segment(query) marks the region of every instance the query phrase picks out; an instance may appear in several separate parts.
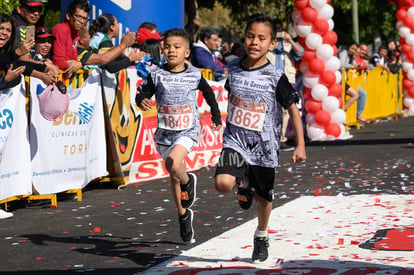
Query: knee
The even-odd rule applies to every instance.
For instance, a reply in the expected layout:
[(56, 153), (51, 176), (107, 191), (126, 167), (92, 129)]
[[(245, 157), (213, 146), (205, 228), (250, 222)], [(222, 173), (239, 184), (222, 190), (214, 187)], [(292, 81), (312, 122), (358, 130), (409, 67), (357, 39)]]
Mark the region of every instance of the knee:
[(172, 175), (174, 175), (178, 170), (181, 164), (176, 160), (170, 157), (167, 157), (166, 161), (165, 159), (165, 167), (168, 172)]
[(235, 180), (232, 182), (226, 177), (220, 175), (216, 177), (215, 182), (215, 186), (216, 190), (220, 193), (227, 193), (231, 191), (235, 185)]

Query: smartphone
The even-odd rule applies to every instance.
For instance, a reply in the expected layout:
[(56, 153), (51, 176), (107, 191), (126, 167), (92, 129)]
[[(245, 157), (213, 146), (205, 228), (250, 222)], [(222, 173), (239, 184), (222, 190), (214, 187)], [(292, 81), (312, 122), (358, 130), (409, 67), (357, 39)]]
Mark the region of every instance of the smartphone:
[(276, 38), (283, 38), (284, 36), (284, 32), (277, 32), (276, 34)]
[(35, 26), (27, 26), (26, 29), (26, 37), (33, 37), (34, 39), (35, 35)]

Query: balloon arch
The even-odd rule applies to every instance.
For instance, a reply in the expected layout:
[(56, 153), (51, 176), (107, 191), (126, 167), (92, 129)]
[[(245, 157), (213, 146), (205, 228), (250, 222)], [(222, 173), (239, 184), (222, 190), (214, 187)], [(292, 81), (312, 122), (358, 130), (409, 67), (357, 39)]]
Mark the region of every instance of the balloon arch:
[[(292, 19), (296, 24), (296, 31), (299, 37), (298, 41), (305, 49), (300, 68), (303, 75), (303, 83), (305, 87), (303, 91), (303, 96), (306, 101), (305, 106), (307, 113), (306, 120), (309, 126), (308, 131), (309, 139), (336, 139), (345, 132), (344, 123), (347, 116), (342, 108), (342, 94), (340, 62), (336, 56), (337, 52), (336, 44), (338, 39), (337, 34), (333, 31), (334, 23), (332, 19), (334, 12), (329, 0), (294, 0), (295, 9), (292, 15)], [(404, 106), (408, 109), (409, 115), (414, 115), (414, 8), (414, 0), (388, 0), (397, 7), (397, 28), (401, 37), (400, 42), (402, 52), (404, 77), (403, 85), (404, 91)]]

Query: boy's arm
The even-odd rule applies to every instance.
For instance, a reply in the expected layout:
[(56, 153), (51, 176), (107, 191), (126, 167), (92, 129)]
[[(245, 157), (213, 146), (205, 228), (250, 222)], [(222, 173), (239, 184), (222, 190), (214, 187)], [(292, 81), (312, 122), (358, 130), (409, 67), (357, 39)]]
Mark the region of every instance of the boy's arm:
[(304, 137), (302, 122), (299, 111), (295, 103), (294, 103), (286, 109), (288, 112), (296, 133), (297, 141), (297, 145), (295, 151), (293, 152), (292, 159), (293, 163), (301, 162), (302, 161), (306, 160), (305, 142)]
[(147, 76), (147, 78), (137, 89), (137, 93), (135, 99), (137, 106), (141, 106), (141, 103), (147, 99), (150, 99), (155, 93), (155, 86), (152, 79), (151, 74)]
[(202, 76), (201, 79), (199, 83), (198, 88), (202, 93), (207, 102), (210, 107), (211, 112), (212, 116), (212, 120), (215, 125), (220, 125), (222, 124), (220, 111), (213, 91), (210, 86), (207, 82)]

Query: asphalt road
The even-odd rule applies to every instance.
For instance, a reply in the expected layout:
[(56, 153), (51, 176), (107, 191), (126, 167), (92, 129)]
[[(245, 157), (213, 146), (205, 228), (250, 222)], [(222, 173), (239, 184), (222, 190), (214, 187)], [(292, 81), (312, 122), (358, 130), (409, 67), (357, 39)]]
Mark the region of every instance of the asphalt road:
[[(255, 217), (254, 208), (244, 211), (240, 210), (234, 193), (221, 195), (215, 191), (213, 181), (214, 168), (197, 170), (198, 182), (197, 200), (193, 207), (194, 214), (195, 244), (185, 244), (180, 240), (177, 214), (169, 190), (168, 180), (164, 179), (137, 184), (130, 184), (124, 191), (118, 191), (112, 184), (104, 185), (90, 184), (84, 189), (82, 202), (77, 202), (71, 195), (58, 195), (58, 208), (51, 210), (49, 202), (28, 204), (24, 202), (15, 202), (9, 203), (10, 210), (14, 213), (14, 217), (0, 221), (0, 274), (132, 274), (143, 273), (150, 268), (200, 244), (207, 242), (222, 233), (241, 225)], [(304, 163), (293, 165), (290, 161), (291, 152), (281, 152), (282, 163), (277, 170), (275, 209), (302, 196), (327, 196), (369, 194), (414, 194), (414, 117), (390, 121), (385, 121), (380, 124), (369, 124), (360, 130), (350, 129), (355, 138), (346, 141), (314, 142), (307, 142), (307, 152), (308, 160)]]

